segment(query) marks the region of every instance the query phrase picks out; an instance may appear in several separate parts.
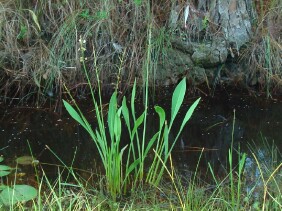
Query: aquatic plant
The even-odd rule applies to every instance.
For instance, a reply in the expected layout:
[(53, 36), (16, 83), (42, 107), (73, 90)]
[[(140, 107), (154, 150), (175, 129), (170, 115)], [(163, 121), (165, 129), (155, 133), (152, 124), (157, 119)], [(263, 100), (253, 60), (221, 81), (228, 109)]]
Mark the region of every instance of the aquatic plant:
[[(38, 191), (33, 187), (29, 185), (19, 184), (14, 184), (10, 186), (4, 185), (1, 181), (0, 190), (0, 207), (4, 205), (5, 206), (11, 207), (12, 209), (15, 204), (31, 200), (37, 197), (37, 195)], [(0, 176), (1, 178), (8, 175), (12, 173), (13, 169), (17, 171), (17, 168), (13, 168), (9, 166), (5, 165), (0, 165)], [(3, 156), (0, 157), (0, 163), (4, 160)]]
[[(161, 179), (164, 169), (160, 164), (159, 156), (163, 157), (164, 163), (166, 163), (177, 140), (181, 132), (188, 121), (200, 100), (195, 101), (187, 112), (177, 135), (174, 140), (169, 140), (169, 134), (184, 98), (186, 91), (186, 79), (184, 78), (175, 89), (172, 97), (171, 118), (167, 124), (165, 112), (161, 107), (156, 106), (155, 109), (159, 116), (159, 129), (148, 142), (146, 139), (146, 122), (148, 99), (148, 82), (145, 86), (145, 111), (138, 117), (136, 117), (135, 108), (136, 79), (134, 83), (131, 95), (131, 116), (127, 105), (126, 97), (123, 98), (122, 105), (118, 108), (117, 99), (117, 90), (112, 95), (108, 106), (107, 123), (105, 123), (101, 95), (101, 91), (100, 84), (98, 84), (98, 100), (96, 100), (90, 80), (89, 74), (86, 70), (84, 53), (85, 49), (85, 41), (80, 37), (80, 41), (81, 62), (90, 88), (97, 121), (97, 128), (93, 130), (90, 124), (75, 102), (76, 110), (66, 101), (63, 101), (65, 107), (71, 116), (89, 133), (97, 148), (105, 170), (106, 187), (111, 196), (115, 199), (123, 193), (127, 193), (129, 189), (136, 188), (137, 182), (143, 182), (144, 172), (144, 166), (145, 160), (149, 152), (152, 151), (152, 147), (156, 144), (155, 155), (151, 166), (148, 167), (149, 172), (145, 181), (157, 185)], [(127, 127), (130, 139), (128, 144), (121, 149), (121, 136), (122, 132), (121, 121), (122, 115)], [(126, 164), (123, 170), (123, 161), (125, 150), (127, 154)], [(133, 176), (133, 187), (129, 188), (130, 180), (129, 176)], [(140, 136), (138, 129), (143, 124), (143, 134)], [(98, 68), (96, 68), (96, 73), (97, 81), (100, 81)], [(146, 77), (148, 77), (148, 66), (147, 66)], [(94, 57), (94, 63), (96, 63), (96, 57)], [(151, 62), (148, 60), (147, 64)], [(133, 123), (131, 126), (131, 119)]]

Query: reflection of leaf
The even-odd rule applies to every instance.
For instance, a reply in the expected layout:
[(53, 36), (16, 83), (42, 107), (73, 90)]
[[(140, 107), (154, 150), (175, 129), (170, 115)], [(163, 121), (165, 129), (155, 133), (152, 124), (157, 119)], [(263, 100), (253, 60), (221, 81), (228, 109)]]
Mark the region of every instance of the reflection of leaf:
[(5, 205), (9, 206), (15, 204), (19, 202), (27, 201), (33, 199), (37, 196), (37, 191), (34, 187), (26, 185), (15, 185), (13, 188), (9, 187), (7, 187), (1, 192), (0, 197), (0, 201)]
[(32, 163), (36, 160), (31, 156), (24, 156), (17, 158), (16, 161), (18, 164), (25, 165), (29, 165), (34, 164)]
[(10, 174), (12, 172), (10, 171), (14, 169), (10, 167), (5, 165), (0, 165), (0, 177), (2, 177)]

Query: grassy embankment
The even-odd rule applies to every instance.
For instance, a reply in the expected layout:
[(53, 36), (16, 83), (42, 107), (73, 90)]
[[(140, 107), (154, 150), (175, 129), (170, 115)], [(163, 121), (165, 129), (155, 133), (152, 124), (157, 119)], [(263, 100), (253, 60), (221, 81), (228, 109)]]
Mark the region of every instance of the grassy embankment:
[[(78, 51), (79, 47), (78, 41), (80, 36), (87, 41), (86, 54), (88, 61), (86, 62), (91, 82), (97, 85), (95, 70), (95, 64), (100, 68), (99, 77), (103, 84), (103, 88), (112, 87), (112, 83), (119, 82), (118, 87), (124, 93), (127, 86), (132, 86), (134, 79), (138, 77), (138, 85), (144, 85), (146, 81), (143, 74), (144, 60), (146, 56), (146, 46), (148, 38), (147, 28), (151, 27), (151, 48), (152, 64), (150, 68), (149, 80), (151, 85), (155, 85), (155, 76), (158, 63), (166, 62), (166, 49), (170, 47), (170, 38), (173, 32), (168, 28), (169, 16), (173, 8), (172, 1), (154, 1), (148, 9), (149, 1), (142, 0), (122, 1), (107, 0), (103, 1), (63, 1), (59, 0), (53, 1), (23, 1), (19, 0), (13, 1), (4, 0), (0, 2), (0, 91), (1, 98), (6, 101), (18, 99), (23, 101), (31, 97), (39, 104), (44, 103), (49, 96), (61, 102), (61, 98), (64, 91), (63, 84), (66, 84), (73, 94), (85, 95), (86, 79), (81, 67)], [(266, 90), (269, 97), (273, 91), (280, 91), (281, 67), (281, 23), (281, 4), (279, 0), (254, 1), (258, 15), (253, 17), (253, 37), (240, 56), (242, 62), (250, 63), (249, 75), (259, 75), (249, 84), (258, 84), (262, 91)], [(200, 33), (192, 18), (189, 23), (194, 30), (189, 33), (196, 35)], [(206, 21), (204, 29), (208, 34), (210, 25)], [(97, 63), (93, 64), (93, 56), (96, 51)], [(183, 15), (181, 9), (180, 19)]]

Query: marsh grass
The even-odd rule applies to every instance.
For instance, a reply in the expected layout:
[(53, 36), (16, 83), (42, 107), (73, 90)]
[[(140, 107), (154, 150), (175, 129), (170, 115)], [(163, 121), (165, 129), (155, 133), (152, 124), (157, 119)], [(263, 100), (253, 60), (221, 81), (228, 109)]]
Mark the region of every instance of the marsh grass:
[[(159, 208), (164, 206), (169, 209), (180, 209), (185, 210), (204, 209), (220, 209), (247, 210), (251, 208), (258, 209), (268, 209), (269, 207), (277, 209), (281, 208), (280, 195), (273, 194), (269, 189), (269, 184), (273, 181), (280, 194), (279, 183), (274, 177), (281, 167), (281, 164), (276, 165), (269, 177), (265, 177), (259, 162), (254, 155), (263, 183), (263, 194), (257, 198), (254, 191), (248, 192), (247, 182), (245, 170), (247, 155), (240, 151), (240, 147), (236, 150), (234, 147), (233, 139), (235, 120), (235, 110), (232, 131), (232, 140), (231, 147), (228, 153), (228, 166), (226, 170), (227, 174), (225, 178), (219, 179), (211, 164), (209, 170), (213, 178), (214, 185), (201, 187), (201, 184), (197, 182), (197, 170), (192, 178), (184, 185), (181, 179), (175, 172), (172, 162), (170, 162), (170, 170), (167, 165), (170, 160), (171, 151), (182, 129), (191, 116), (199, 100), (195, 102), (187, 112), (176, 138), (168, 146), (169, 131), (177, 114), (185, 93), (185, 79), (179, 83), (173, 94), (172, 101), (171, 117), (170, 121), (166, 121), (165, 111), (160, 107), (156, 105), (155, 110), (159, 116), (159, 129), (145, 145), (144, 130), (146, 129), (145, 118), (147, 114), (146, 108), (139, 117), (136, 117), (135, 110), (135, 105), (136, 83), (134, 83), (130, 104), (131, 111), (127, 106), (127, 101), (125, 97), (123, 98), (122, 105), (118, 108), (116, 91), (112, 96), (109, 104), (108, 119), (108, 129), (106, 130), (101, 108), (102, 102), (100, 97), (97, 101), (93, 94), (93, 101), (96, 114), (98, 118), (98, 128), (93, 132), (90, 125), (77, 106), (78, 113), (66, 102), (64, 102), (66, 107), (69, 112), (88, 132), (99, 150), (105, 170), (105, 179), (107, 182), (101, 185), (102, 189), (106, 188), (106, 196), (110, 196), (108, 199), (116, 206), (128, 207), (133, 210), (134, 204), (127, 204), (127, 197), (134, 197), (141, 192), (142, 198), (133, 199), (143, 203), (147, 197), (154, 200), (154, 208)], [(122, 148), (120, 147), (121, 127), (120, 128), (122, 114), (127, 127), (130, 139), (128, 145)], [(151, 164), (147, 168), (147, 174), (144, 174), (144, 162), (147, 155), (150, 150), (154, 150), (154, 155)], [(162, 187), (165, 176), (163, 175), (168, 175), (170, 183), (170, 188)], [(144, 192), (144, 188), (152, 188), (152, 192), (148, 195)], [(143, 130), (139, 135), (138, 128), (143, 125)], [(157, 204), (163, 200), (170, 202), (163, 204), (164, 203)], [(261, 188), (257, 182), (255, 188)], [(127, 155), (124, 160), (123, 155)], [(265, 196), (270, 196), (270, 200)], [(144, 104), (147, 105), (146, 99)], [(87, 78), (87, 70), (85, 69)], [(126, 149), (128, 152), (124, 153)]]
[(280, 35), (282, 31), (282, 28), (280, 23), (282, 19), (282, 8), (280, 0), (271, 0), (269, 1), (259, 1), (255, 2), (258, 16), (255, 19), (255, 24), (253, 36), (252, 40), (243, 53), (240, 57), (246, 59), (250, 65), (250, 80), (252, 80), (260, 86), (261, 90), (265, 91), (267, 97), (271, 97), (271, 93), (281, 90), (281, 76), (282, 72), (281, 65), (282, 67), (281, 54), (282, 47), (281, 44), (281, 39)]
[[(198, 163), (195, 171), (188, 177), (181, 174), (175, 167), (172, 160), (169, 156), (169, 164), (163, 163), (163, 156), (154, 151), (159, 159), (164, 168), (165, 173), (158, 185), (147, 185), (139, 186), (132, 191), (127, 195), (118, 200), (114, 200), (103, 190), (105, 175), (97, 175), (93, 176), (91, 171), (89, 174), (82, 176), (83, 170), (77, 169), (72, 166), (66, 166), (64, 162), (47, 145), (47, 149), (60, 161), (61, 165), (57, 165), (57, 171), (56, 178), (50, 179), (44, 169), (46, 164), (42, 163), (34, 168), (37, 180), (37, 185), (39, 194), (37, 198), (26, 203), (20, 203), (7, 207), (1, 207), (1, 209), (20, 210), (131, 210), (281, 210), (282, 206), (281, 189), (282, 180), (281, 179), (281, 154), (275, 145), (270, 143), (266, 138), (262, 137), (264, 144), (263, 148), (251, 143), (250, 145), (251, 152), (244, 161), (243, 153), (238, 150), (233, 152), (235, 157), (240, 155), (238, 165), (229, 156), (229, 165), (232, 163), (233, 168), (228, 167), (226, 178), (219, 177), (210, 165), (209, 169), (214, 179), (214, 183), (203, 182), (202, 176), (198, 170), (204, 149), (200, 152)], [(252, 160), (251, 169), (249, 166), (250, 160)], [(74, 154), (73, 160), (77, 159)], [(230, 175), (233, 174), (232, 181)]]
[(82, 182), (83, 180), (71, 171), (67, 172), (74, 178), (71, 183), (67, 181), (63, 175), (64, 171), (68, 171), (71, 168), (62, 167), (58, 167), (57, 175), (57, 179), (53, 180), (50, 180), (45, 173), (43, 168), (40, 169), (41, 174), (38, 188), (40, 193), (37, 199), (33, 201), (31, 206), (33, 210), (45, 210), (43, 209), (52, 210), (102, 210), (101, 205), (106, 198), (100, 197), (100, 193), (85, 188)]
[[(203, 183), (198, 172), (198, 167), (196, 169), (189, 178), (182, 176), (174, 166), (171, 157), (169, 159), (169, 165), (165, 165), (162, 156), (157, 155), (165, 169), (167, 176), (163, 177), (158, 186), (150, 185), (139, 186), (129, 195), (121, 200), (114, 201), (102, 191), (89, 186), (86, 188), (82, 185), (81, 180), (77, 174), (75, 182), (71, 183), (63, 182), (62, 176), (58, 176), (58, 179), (52, 183), (43, 175), (41, 183), (45, 188), (43, 198), (40, 199), (46, 208), (53, 206), (67, 210), (74, 210), (83, 208), (86, 210), (105, 210), (103, 209), (116, 210), (124, 209), (129, 210), (138, 210), (142, 209), (151, 210), (281, 210), (281, 177), (280, 179), (281, 166), (278, 149), (275, 145), (270, 145), (265, 142), (267, 147), (263, 150), (271, 155), (270, 160), (265, 160), (260, 151), (251, 146), (253, 153), (246, 157), (248, 159), (252, 158), (255, 162), (253, 167), (257, 168), (259, 173), (258, 178), (252, 178), (253, 171), (248, 168), (246, 163), (246, 158), (242, 152), (238, 151), (234, 151), (234, 156), (239, 156), (238, 166), (232, 160), (229, 153), (229, 170), (225, 178), (221, 179), (216, 174), (210, 165), (209, 169), (214, 179), (214, 183)], [(199, 157), (198, 166), (201, 159), (201, 154)], [(264, 182), (251, 181), (252, 180), (259, 180)], [(262, 194), (255, 194), (257, 190)], [(232, 168), (230, 168), (230, 163), (232, 163)], [(230, 174), (233, 174), (232, 180)], [(97, 180), (101, 183), (103, 180)], [(45, 183), (47, 182), (47, 188)]]

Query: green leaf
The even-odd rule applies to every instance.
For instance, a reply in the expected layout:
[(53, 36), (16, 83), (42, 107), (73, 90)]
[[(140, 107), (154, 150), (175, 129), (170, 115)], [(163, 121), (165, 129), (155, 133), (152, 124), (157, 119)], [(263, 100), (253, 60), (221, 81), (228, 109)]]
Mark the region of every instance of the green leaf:
[(25, 25), (21, 25), (20, 27), (20, 31), (18, 35), (17, 34), (17, 39), (24, 39), (26, 37), (27, 31), (27, 27)]
[(133, 136), (136, 132), (139, 126), (143, 123), (145, 114), (145, 110), (140, 117), (135, 121), (133, 131), (132, 129), (132, 134)]
[(136, 79), (135, 77), (134, 84), (132, 89), (131, 98), (131, 110), (134, 122), (135, 120), (135, 102), (136, 88)]
[(126, 102), (126, 97), (123, 97), (122, 106), (122, 113), (127, 127), (131, 138), (132, 135), (131, 134), (131, 129), (129, 116), (129, 112)]
[(183, 101), (185, 95), (186, 89), (186, 78), (184, 78), (177, 86), (174, 91), (172, 98), (171, 116), (171, 119), (169, 129), (169, 131), (177, 114)]
[(126, 173), (125, 180), (131, 172), (135, 169), (140, 162), (140, 158), (137, 159), (133, 161), (135, 162), (131, 163), (131, 165), (127, 168), (126, 169)]
[(99, 11), (97, 11), (95, 17), (97, 18), (95, 19), (102, 20), (107, 19), (109, 16), (107, 11), (103, 10)]
[(118, 141), (120, 139), (121, 133), (121, 122), (120, 117), (122, 108), (123, 107), (119, 108), (115, 116), (114, 131), (115, 135)]
[(181, 132), (182, 130), (191, 117), (195, 109), (200, 101), (201, 98), (198, 98), (190, 107), (188, 111), (187, 111), (182, 123), (180, 129)]
[(164, 135), (164, 154), (166, 159), (168, 156), (168, 152), (169, 146), (168, 141), (169, 143), (169, 135), (168, 128), (167, 124), (165, 124)]
[(238, 161), (240, 161), (239, 164), (239, 171), (237, 172), (241, 173), (243, 170), (245, 163), (247, 154), (246, 156), (246, 153), (243, 153), (242, 158)]
[(89, 9), (86, 9), (82, 11), (79, 15), (81, 17), (85, 19), (89, 19), (91, 17), (89, 13)]
[(4, 159), (4, 157), (2, 156), (0, 156), (0, 161), (1, 163)]
[(89, 129), (82, 118), (81, 117), (77, 112), (67, 101), (63, 100), (63, 102), (64, 106), (73, 119), (75, 120), (88, 131), (90, 131), (87, 129)]
[(0, 195), (0, 199), (4, 205), (9, 206), (13, 205), (19, 202), (30, 201), (28, 200), (34, 199), (37, 195), (37, 191), (34, 187), (27, 185), (15, 185), (13, 188), (9, 187), (5, 188), (1, 193)]
[(144, 153), (144, 159), (146, 157), (149, 151), (154, 143), (160, 132), (157, 132), (150, 140), (148, 143)]
[(0, 165), (0, 171), (12, 170), (13, 168), (10, 167), (6, 165)]
[[(120, 160), (119, 165), (120, 165), (122, 160), (122, 157), (124, 152), (127, 147), (127, 145), (121, 149), (119, 155), (119, 160), (120, 158), (119, 162)], [(122, 166), (118, 166), (120, 167)]]
[(165, 121), (165, 119), (166, 115), (164, 110), (163, 108), (159, 106), (156, 106), (154, 107), (156, 112), (158, 113), (159, 117), (159, 130), (161, 131), (162, 128)]
[(13, 169), (13, 168), (10, 167), (6, 165), (0, 165), (0, 177), (6, 176), (10, 174)]
[(118, 93), (114, 92), (111, 97), (109, 104), (108, 117), (108, 124), (110, 135), (111, 140), (114, 140), (114, 130), (116, 114), (117, 106), (117, 94)]

